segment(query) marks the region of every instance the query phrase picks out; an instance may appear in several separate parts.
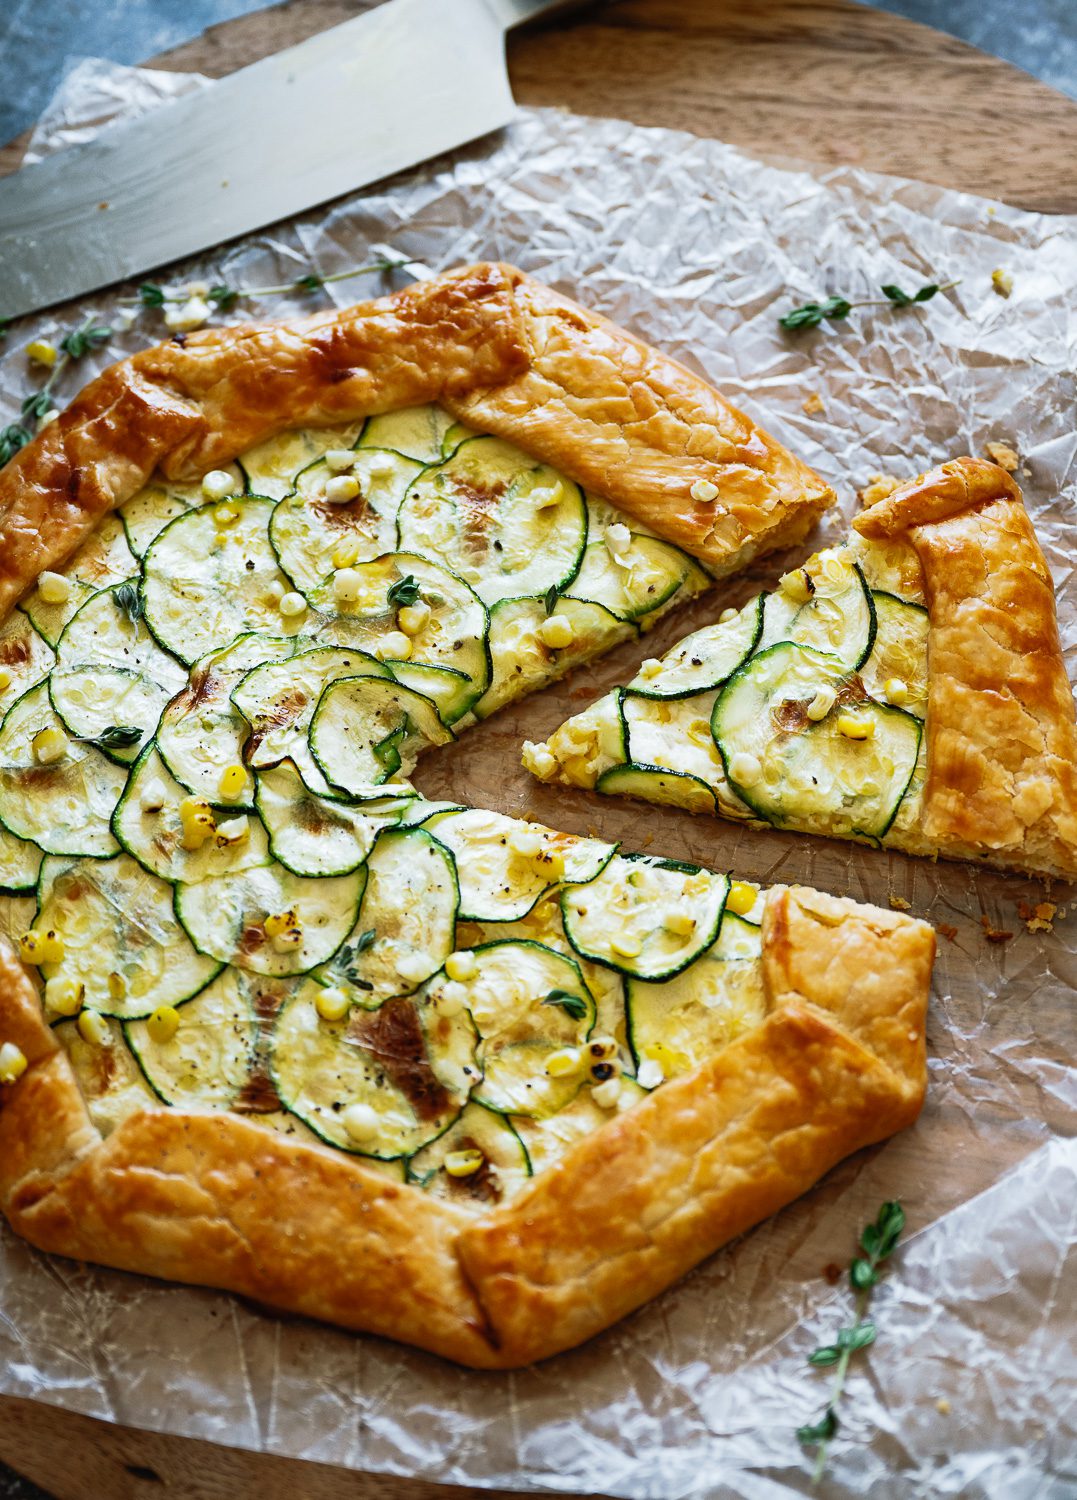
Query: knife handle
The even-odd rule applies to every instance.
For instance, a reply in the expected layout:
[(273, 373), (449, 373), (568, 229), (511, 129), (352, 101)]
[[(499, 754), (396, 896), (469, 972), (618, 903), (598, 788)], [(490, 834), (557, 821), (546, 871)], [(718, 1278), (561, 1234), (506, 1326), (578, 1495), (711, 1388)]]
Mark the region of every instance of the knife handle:
[(544, 15), (577, 7), (582, 4), (584, 0), (487, 0), (506, 31)]

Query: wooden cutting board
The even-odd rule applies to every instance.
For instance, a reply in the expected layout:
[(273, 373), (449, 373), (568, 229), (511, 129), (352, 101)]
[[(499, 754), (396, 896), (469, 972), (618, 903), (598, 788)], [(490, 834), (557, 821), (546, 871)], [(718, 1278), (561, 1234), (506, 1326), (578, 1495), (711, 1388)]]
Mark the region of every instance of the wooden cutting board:
[[(1046, 212), (1077, 213), (1077, 103), (992, 57), (926, 28), (845, 0), (624, 0), (512, 38), (508, 56), (517, 100), (689, 130), (726, 140), (758, 155), (858, 166), (915, 177)], [(465, 1490), (372, 1476), (106, 1424), (27, 1401), (0, 1397), (0, 1457), (61, 1500), (354, 1500), (451, 1500)], [(289, 0), (286, 4), (227, 23), (157, 60), (158, 66), (221, 76), (364, 10), (359, 0)], [(14, 169), (22, 155), (23, 140), (0, 151), (0, 172)], [(493, 1500), (507, 1492), (482, 1491)]]

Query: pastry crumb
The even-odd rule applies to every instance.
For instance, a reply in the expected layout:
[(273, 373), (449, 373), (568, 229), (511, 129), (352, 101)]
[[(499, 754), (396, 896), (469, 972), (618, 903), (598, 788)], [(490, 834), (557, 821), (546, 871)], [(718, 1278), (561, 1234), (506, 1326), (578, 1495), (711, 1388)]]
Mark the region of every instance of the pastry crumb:
[(899, 911), (907, 911), (911, 909), (911, 903), (903, 897), (896, 895), (889, 896), (889, 904), (892, 909)]
[(936, 1409), (940, 1415), (949, 1415), (952, 1409), (950, 1401), (944, 1397), (939, 1397), (935, 1403)]
[(985, 938), (989, 943), (1000, 944), (1010, 941), (1014, 936), (1013, 931), (993, 927), (988, 916), (985, 914), (980, 917)]
[(836, 1285), (842, 1278), (844, 1269), (840, 1264), (833, 1262), (829, 1262), (823, 1269), (822, 1275), (829, 1285)]
[(1012, 292), (1014, 283), (1012, 275), (1004, 269), (997, 268), (991, 272), (991, 281), (993, 289), (998, 295), (1004, 298), (1009, 298)]
[(869, 476), (869, 482), (864, 488), (857, 492), (860, 503), (865, 507), (873, 505), (889, 497), (901, 484), (902, 480), (895, 476), (881, 473), (877, 473)]
[(958, 933), (958, 927), (945, 923), (938, 923), (935, 929), (952, 943), (956, 938)]
[(1021, 899), (1017, 904), (1018, 914), (1030, 933), (1053, 930), (1053, 921), (1058, 913), (1057, 904), (1047, 901), (1040, 902), (1033, 906)]
[(802, 404), (802, 409), (805, 414), (810, 415), (815, 415), (823, 412), (825, 408), (821, 396), (816, 392), (812, 392), (807, 395)]
[(1010, 444), (1000, 441), (987, 442), (984, 451), (991, 461), (1010, 473), (1015, 473), (1020, 463), (1020, 457), (1018, 453)]

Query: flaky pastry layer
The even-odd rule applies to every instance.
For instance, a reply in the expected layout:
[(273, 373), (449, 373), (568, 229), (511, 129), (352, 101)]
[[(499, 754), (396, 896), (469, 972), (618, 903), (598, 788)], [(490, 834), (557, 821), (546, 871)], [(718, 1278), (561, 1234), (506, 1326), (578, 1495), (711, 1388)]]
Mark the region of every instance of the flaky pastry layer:
[[(62, 565), (102, 516), (135, 494), (157, 468), (174, 480), (194, 480), (286, 428), (340, 424), (436, 400), (454, 415), (510, 439), (709, 564), (717, 572), (730, 572), (756, 555), (799, 541), (835, 496), (822, 480), (693, 372), (508, 265), (481, 264), (451, 271), (386, 297), (299, 320), (204, 329), (146, 350), (108, 368), (0, 472), (0, 620), (44, 569)], [(693, 500), (691, 488), (701, 480), (715, 487), (717, 499)]]

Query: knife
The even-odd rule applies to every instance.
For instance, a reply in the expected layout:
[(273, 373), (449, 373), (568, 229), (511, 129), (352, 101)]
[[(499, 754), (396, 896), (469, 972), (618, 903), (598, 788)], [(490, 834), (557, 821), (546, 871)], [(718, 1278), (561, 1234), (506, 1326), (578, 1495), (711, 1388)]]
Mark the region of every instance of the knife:
[(9, 319), (127, 278), (321, 204), (506, 125), (515, 111), (505, 63), (505, 33), (524, 21), (564, 6), (567, 0), (390, 0), (376, 8), (132, 121), (112, 124), (87, 144), (71, 147), (0, 181), (0, 317)]

